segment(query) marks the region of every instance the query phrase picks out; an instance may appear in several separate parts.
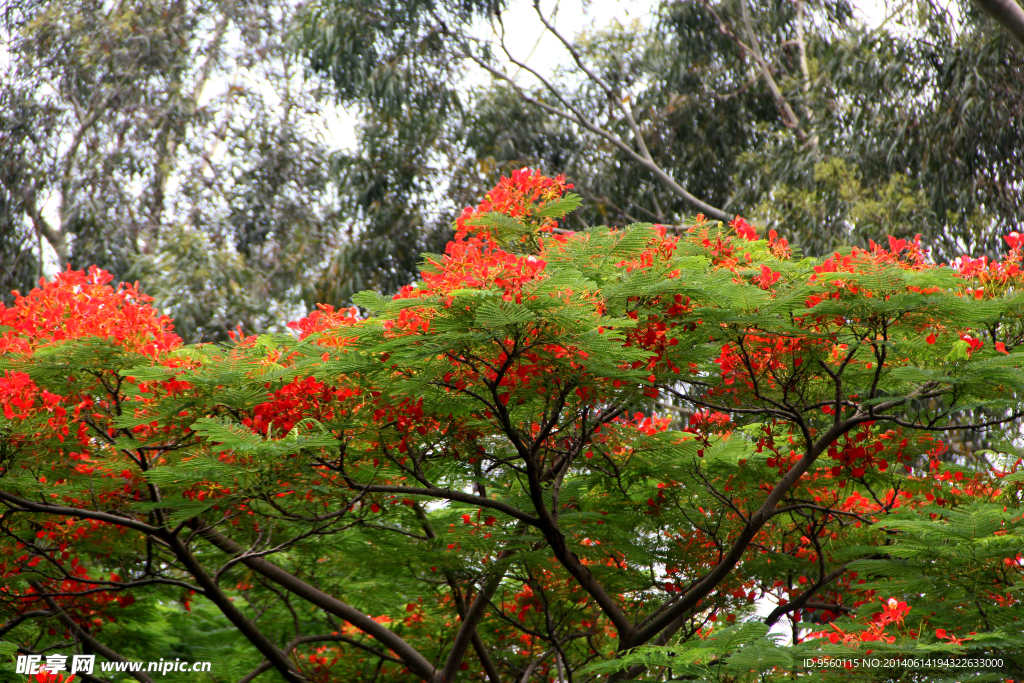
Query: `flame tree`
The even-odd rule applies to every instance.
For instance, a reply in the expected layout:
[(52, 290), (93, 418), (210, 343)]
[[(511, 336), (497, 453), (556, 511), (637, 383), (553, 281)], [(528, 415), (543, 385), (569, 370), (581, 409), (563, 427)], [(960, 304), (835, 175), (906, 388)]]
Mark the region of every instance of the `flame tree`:
[[(420, 280), (392, 297), (363, 293), (359, 311), (323, 307), (294, 324), (295, 336), (235, 336), (233, 344), (185, 346), (135, 286), (112, 286), (104, 271), (64, 272), (0, 310), (0, 503), (0, 633), (23, 653), (90, 651), (111, 662), (195, 653), (168, 624), (202, 620), (232, 634), (235, 675), (222, 660), (218, 681), (275, 677), (291, 681), (526, 681), (786, 679), (812, 657), (952, 657), (962, 678), (998, 671), (1021, 676), (1022, 479), (1014, 445), (1023, 389), (1022, 241), (1013, 233), (1003, 262), (962, 258), (950, 267), (932, 264), (921, 243), (895, 239), (816, 260), (794, 258), (789, 244), (738, 219), (728, 226), (699, 217), (677, 233), (647, 224), (569, 232), (558, 221), (580, 203), (565, 180), (522, 169), (499, 183), (476, 209), (465, 209), (444, 255), (425, 255)], [(815, 669), (815, 677), (931, 679), (926, 668)], [(951, 437), (980, 431), (990, 451), (951, 451)]]

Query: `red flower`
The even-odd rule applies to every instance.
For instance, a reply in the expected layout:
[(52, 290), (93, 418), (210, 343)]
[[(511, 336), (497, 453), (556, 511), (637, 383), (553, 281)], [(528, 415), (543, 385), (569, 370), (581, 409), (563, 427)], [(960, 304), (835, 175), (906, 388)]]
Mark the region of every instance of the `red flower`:
[(754, 278), (754, 282), (763, 289), (768, 289), (776, 283), (781, 278), (781, 273), (772, 271), (767, 265), (761, 265), (761, 271), (760, 275)]
[(755, 230), (744, 218), (737, 216), (730, 224), (738, 236), (747, 240), (752, 241), (757, 240), (757, 235)]

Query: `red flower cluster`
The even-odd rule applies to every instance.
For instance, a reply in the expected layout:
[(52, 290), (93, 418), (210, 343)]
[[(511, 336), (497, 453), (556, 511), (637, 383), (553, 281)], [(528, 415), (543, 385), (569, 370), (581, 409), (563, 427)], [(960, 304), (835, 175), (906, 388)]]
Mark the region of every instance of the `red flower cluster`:
[(256, 432), (264, 435), (273, 434), (279, 436), (286, 434), (299, 422), (304, 419), (328, 420), (333, 418), (338, 410), (344, 415), (345, 408), (340, 403), (353, 396), (358, 396), (363, 392), (358, 388), (349, 389), (329, 386), (310, 377), (302, 379), (295, 379), (268, 395), (269, 400), (254, 407), (251, 416), (243, 418), (242, 422)]
[(39, 347), (58, 342), (86, 337), (104, 338), (133, 351), (154, 357), (174, 349), (182, 342), (174, 332), (171, 319), (160, 314), (146, 302), (153, 300), (139, 291), (137, 283), (133, 285), (122, 283), (115, 288), (108, 285), (112, 278), (111, 274), (94, 266), (86, 272), (67, 270), (50, 281), (41, 280), (39, 286), (24, 297), (16, 292), (15, 304), (9, 308), (0, 303), (0, 327), (10, 328), (0, 334), (0, 353), (29, 353)]
[(301, 340), (313, 334), (321, 334), (317, 341), (318, 345), (337, 348), (345, 346), (351, 338), (336, 334), (336, 331), (342, 328), (353, 326), (359, 322), (358, 311), (355, 307), (335, 310), (333, 306), (326, 304), (317, 304), (317, 310), (312, 311), (308, 316), (296, 321), (289, 322), (286, 326), (299, 332)]
[[(474, 233), (483, 240), (489, 240), (490, 234), (487, 229), (474, 224), (474, 220), (489, 213), (498, 213), (521, 220), (525, 223), (533, 222), (546, 203), (559, 199), (566, 190), (574, 188), (563, 175), (552, 178), (543, 175), (540, 171), (523, 168), (512, 172), (512, 177), (503, 177), (495, 187), (487, 193), (484, 200), (475, 208), (466, 207), (457, 219), (455, 241), (459, 242), (469, 234)], [(541, 231), (551, 231), (555, 226), (555, 222), (549, 217), (540, 217), (536, 227)]]

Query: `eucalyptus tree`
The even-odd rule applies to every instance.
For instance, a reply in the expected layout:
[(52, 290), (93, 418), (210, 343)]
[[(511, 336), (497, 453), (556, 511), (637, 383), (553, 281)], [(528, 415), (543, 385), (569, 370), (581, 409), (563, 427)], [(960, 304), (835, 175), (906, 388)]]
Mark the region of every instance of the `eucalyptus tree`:
[[(339, 97), (360, 107), (367, 125), (360, 150), (349, 164), (370, 172), (386, 148), (410, 180), (395, 193), (377, 197), (372, 209), (382, 215), (420, 201), (416, 181), (435, 194), (437, 172), (428, 161), (460, 154), (460, 172), (449, 184), (453, 209), (490, 185), (497, 173), (528, 164), (570, 175), (591, 205), (578, 224), (648, 220), (674, 224), (699, 211), (718, 220), (746, 214), (765, 230), (776, 229), (815, 254), (846, 244), (862, 244), (879, 229), (908, 238), (922, 232), (939, 260), (964, 253), (996, 253), (1000, 235), (1019, 228), (1024, 212), (1021, 156), (1024, 152), (1024, 52), (1002, 28), (966, 1), (893, 6), (880, 27), (867, 26), (847, 0), (781, 3), (696, 0), (660, 3), (647, 21), (592, 27), (575, 34), (554, 18), (548, 6), (534, 3), (535, 16), (563, 49), (564, 65), (553, 73), (516, 57), (521, 34), (506, 34), (502, 19), (506, 3), (461, 3), (456, 11), (416, 0), (389, 5), (386, 11), (365, 0), (316, 0), (305, 14), (303, 40), (312, 69), (332, 79)], [(416, 122), (399, 136), (380, 134), (399, 122)], [(490, 78), (466, 80), (470, 68)]]
[(286, 45), (295, 6), (284, 0), (267, 3), (244, 0), (135, 0), (113, 3), (97, 0), (52, 0), (10, 7), (2, 30), (8, 64), (1, 79), (0, 170), (5, 289), (30, 287), (46, 263), (78, 268), (96, 264), (126, 279), (138, 279), (162, 309), (175, 315), (181, 334), (192, 339), (223, 338), (238, 322), (254, 330), (271, 328), (313, 299), (325, 256), (345, 236), (329, 174), (332, 144), (327, 141), (317, 89), (304, 80), (302, 63)]

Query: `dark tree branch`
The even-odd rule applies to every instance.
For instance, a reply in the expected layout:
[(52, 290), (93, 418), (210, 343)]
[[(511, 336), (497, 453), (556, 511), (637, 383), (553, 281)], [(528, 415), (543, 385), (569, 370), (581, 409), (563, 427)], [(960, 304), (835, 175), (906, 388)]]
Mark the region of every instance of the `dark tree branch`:
[[(442, 673), (442, 682), (447, 683), (454, 680), (466, 650), (473, 636), (478, 636), (477, 627), (484, 615), (497, 588), (504, 576), (505, 572), (504, 568), (500, 568), (483, 584), (462, 619), (462, 623), (449, 651)], [(513, 553), (510, 551), (502, 551), (497, 557), (496, 562), (501, 562)]]
[(1022, 45), (1024, 45), (1024, 9), (1013, 0), (975, 0), (976, 4), (984, 11), (1010, 32), (1013, 37)]
[(416, 487), (381, 485), (362, 485), (352, 481), (350, 485), (359, 491), (403, 494), (408, 495), (419, 495), (443, 498), (449, 500), (462, 502), (499, 511), (525, 523), (536, 526), (538, 522), (537, 518), (505, 503), (495, 500), (451, 489), (443, 489), (435, 487)]
[(0, 636), (2, 636), (19, 625), (26, 620), (37, 617), (48, 617), (53, 615), (53, 612), (45, 610), (33, 610), (14, 617), (3, 624), (0, 628)]
[(34, 512), (59, 515), (81, 519), (91, 519), (133, 529), (148, 535), (160, 536), (161, 529), (129, 518), (97, 511), (86, 510), (30, 501), (0, 490), (0, 501), (4, 502), (13, 512)]
[(178, 536), (166, 537), (171, 550), (189, 573), (193, 575), (200, 586), (204, 589), (207, 599), (211, 600), (231, 622), (287, 680), (296, 683), (302, 683), (307, 680), (286, 654), (282, 651), (248, 619), (234, 603), (220, 588), (214, 579), (208, 574), (203, 566), (188, 549)]
[[(471, 629), (471, 641), (491, 683), (501, 683), (501, 677), (476, 626), (479, 620), (478, 618)], [(446, 570), (445, 577), (453, 596), (458, 613), (463, 622), (458, 638), (466, 627), (467, 617), (467, 611), (464, 598), (455, 577), (451, 572)], [(437, 536), (423, 508), (418, 504), (414, 504), (413, 509), (423, 528), (428, 539), (436, 542)], [(504, 559), (511, 551), (504, 551), (499, 554), (499, 559)], [(494, 592), (492, 589), (488, 595), (488, 604)]]
[[(771, 627), (783, 616), (788, 613), (802, 608), (808, 605), (812, 597), (823, 587), (841, 576), (846, 570), (846, 565), (845, 563), (823, 576), (817, 581), (807, 590), (802, 593), (796, 598), (785, 605), (778, 605), (766, 618), (764, 622), (767, 626)], [(841, 607), (837, 605), (837, 610)]]
[[(34, 588), (47, 605), (52, 613), (56, 615), (59, 621), (65, 626), (82, 642), (86, 644), (95, 652), (111, 661), (120, 662), (127, 662), (128, 660), (93, 637), (74, 621), (54, 600), (43, 588), (39, 583), (31, 582)], [(130, 675), (142, 683), (155, 683), (155, 681), (145, 673), (141, 671), (129, 671)]]
[[(430, 683), (440, 683), (440, 672), (421, 654), (393, 631), (359, 610), (325, 593), (262, 557), (248, 555), (241, 563), (289, 591), (360, 629), (394, 652), (410, 670)], [(225, 553), (233, 556), (245, 554), (245, 550), (242, 546), (213, 528), (194, 520), (190, 525), (195, 529), (197, 534)]]

